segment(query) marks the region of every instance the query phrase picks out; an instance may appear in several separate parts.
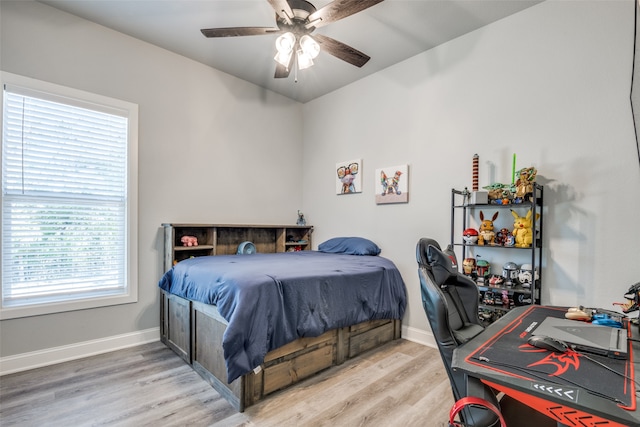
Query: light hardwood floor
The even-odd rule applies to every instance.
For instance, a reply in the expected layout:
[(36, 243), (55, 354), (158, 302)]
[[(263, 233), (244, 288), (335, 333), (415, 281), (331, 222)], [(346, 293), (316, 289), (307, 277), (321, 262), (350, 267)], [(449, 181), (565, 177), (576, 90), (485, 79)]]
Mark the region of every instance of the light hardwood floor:
[(217, 426), (224, 427), (247, 426), (403, 426), (447, 427), (448, 412), (453, 402), (449, 381), (437, 350), (405, 340), (398, 340), (325, 371), (286, 390), (276, 393), (239, 414), (204, 380), (170, 350), (159, 342), (33, 370), (0, 377), (0, 426)]

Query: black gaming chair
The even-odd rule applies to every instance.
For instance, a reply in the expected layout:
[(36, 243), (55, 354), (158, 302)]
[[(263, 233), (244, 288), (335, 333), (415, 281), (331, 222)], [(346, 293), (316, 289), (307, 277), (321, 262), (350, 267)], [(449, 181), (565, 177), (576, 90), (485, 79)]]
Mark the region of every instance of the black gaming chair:
[[(477, 335), (484, 330), (478, 318), (479, 291), (476, 284), (453, 267), (451, 258), (442, 251), (438, 243), (434, 239), (422, 238), (417, 244), (416, 253), (423, 305), (451, 384), (454, 397), (456, 401), (466, 396), (474, 396), (482, 398), (499, 407), (508, 426), (518, 427), (532, 425), (539, 427), (548, 426), (557, 426), (556, 422), (521, 403), (506, 396), (500, 403), (493, 390), (476, 378), (468, 377), (461, 371), (452, 369), (452, 358), (454, 349)], [(468, 406), (459, 413), (464, 425), (470, 427), (485, 427), (498, 425), (498, 419), (495, 414), (484, 408)]]

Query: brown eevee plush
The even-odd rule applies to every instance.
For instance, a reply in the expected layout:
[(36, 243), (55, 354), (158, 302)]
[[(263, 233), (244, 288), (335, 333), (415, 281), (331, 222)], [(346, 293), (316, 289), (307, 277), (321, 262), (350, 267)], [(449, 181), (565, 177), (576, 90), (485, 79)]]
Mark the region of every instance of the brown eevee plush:
[(481, 223), (479, 228), (478, 245), (484, 245), (486, 241), (488, 244), (495, 245), (495, 237), (494, 226), (493, 222), (497, 219), (499, 212), (496, 212), (493, 216), (491, 220), (484, 218), (483, 211), (480, 211), (480, 215)]

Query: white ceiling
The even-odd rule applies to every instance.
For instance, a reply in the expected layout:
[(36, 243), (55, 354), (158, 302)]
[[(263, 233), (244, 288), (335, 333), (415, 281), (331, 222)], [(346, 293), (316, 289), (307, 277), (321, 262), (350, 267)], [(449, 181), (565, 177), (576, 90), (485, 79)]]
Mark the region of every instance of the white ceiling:
[[(457, 37), (539, 3), (544, 0), (387, 0), (361, 12), (315, 30), (315, 33), (323, 34), (358, 49), (372, 58), (361, 69), (321, 51), (313, 67), (298, 72), (297, 83), (293, 71), (288, 78), (274, 79), (275, 35), (214, 38), (205, 38), (199, 30), (203, 28), (232, 27), (275, 27), (275, 12), (266, 0), (40, 0), (41, 2), (171, 51), (301, 102), (309, 101)], [(326, 0), (310, 0), (318, 9), (331, 2)]]

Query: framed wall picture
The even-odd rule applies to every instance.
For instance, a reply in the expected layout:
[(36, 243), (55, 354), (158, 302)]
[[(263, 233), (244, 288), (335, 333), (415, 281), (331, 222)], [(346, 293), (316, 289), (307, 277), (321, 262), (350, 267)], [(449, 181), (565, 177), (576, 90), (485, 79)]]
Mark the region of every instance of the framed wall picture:
[(376, 182), (375, 184), (376, 194), (375, 193), (376, 204), (407, 203), (409, 195), (408, 188), (409, 175), (408, 172), (408, 164), (392, 166), (381, 168), (376, 170), (375, 178)]
[(351, 161), (340, 162), (336, 164), (336, 194), (345, 194), (362, 193), (362, 159), (349, 160)]

